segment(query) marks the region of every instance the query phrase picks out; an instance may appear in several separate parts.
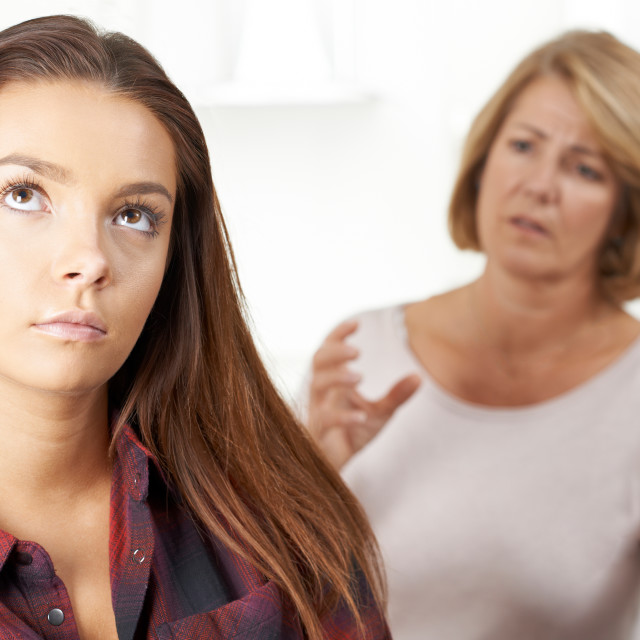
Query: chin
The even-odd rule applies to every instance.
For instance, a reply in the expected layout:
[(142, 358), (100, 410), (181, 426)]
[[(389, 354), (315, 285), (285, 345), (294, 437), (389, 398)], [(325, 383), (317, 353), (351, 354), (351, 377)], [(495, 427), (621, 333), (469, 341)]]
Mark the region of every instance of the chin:
[(540, 256), (524, 251), (515, 251), (501, 257), (494, 262), (499, 263), (499, 269), (515, 277), (530, 280), (556, 280), (560, 275), (556, 265), (551, 265)]
[(106, 381), (93, 379), (79, 376), (69, 375), (64, 377), (60, 377), (56, 379), (49, 379), (45, 377), (41, 377), (31, 380), (29, 386), (32, 390), (41, 392), (46, 394), (72, 397), (77, 396), (83, 396), (94, 393), (103, 387), (106, 389)]
[(14, 389), (21, 388), (26, 390), (61, 396), (78, 396), (94, 393), (102, 387), (106, 387), (109, 376), (107, 371), (102, 371), (86, 362), (81, 365), (64, 362), (57, 363), (50, 361), (40, 362), (36, 360), (17, 368), (0, 366), (0, 379), (2, 386), (7, 385)]

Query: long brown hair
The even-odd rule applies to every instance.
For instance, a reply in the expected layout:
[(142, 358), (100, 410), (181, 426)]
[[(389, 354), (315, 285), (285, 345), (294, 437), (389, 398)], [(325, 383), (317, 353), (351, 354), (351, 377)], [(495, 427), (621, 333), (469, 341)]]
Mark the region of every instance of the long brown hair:
[(480, 250), (475, 214), (479, 176), (494, 139), (517, 98), (532, 81), (543, 75), (556, 75), (568, 84), (590, 123), (609, 163), (622, 186), (615, 222), (601, 249), (598, 274), (600, 288), (605, 296), (617, 303), (640, 296), (640, 109), (640, 54), (608, 33), (577, 30), (568, 32), (544, 44), (525, 57), (516, 67), (476, 117), (467, 136), (460, 168), (449, 205), (449, 225), (452, 237), (458, 247)]
[(110, 401), (121, 413), (114, 430), (115, 436), (126, 421), (134, 425), (146, 446), (155, 454), (168, 478), (199, 526), (248, 559), (267, 578), (275, 581), (290, 600), (309, 639), (322, 637), (321, 620), (341, 601), (346, 604), (365, 638), (355, 582), (360, 571), (369, 582), (378, 607), (382, 601), (383, 584), (375, 541), (360, 506), (328, 463), (319, 455), (304, 429), (298, 424), (272, 384), (257, 353), (248, 326), (231, 247), (212, 180), (208, 153), (202, 129), (187, 100), (143, 47), (121, 33), (101, 33), (89, 22), (70, 16), (53, 16), (24, 22), (0, 32), (0, 86), (13, 81), (27, 82), (62, 79), (85, 80), (144, 104), (167, 129), (175, 145), (178, 180), (169, 259), (162, 287), (140, 338), (128, 360), (110, 382)]

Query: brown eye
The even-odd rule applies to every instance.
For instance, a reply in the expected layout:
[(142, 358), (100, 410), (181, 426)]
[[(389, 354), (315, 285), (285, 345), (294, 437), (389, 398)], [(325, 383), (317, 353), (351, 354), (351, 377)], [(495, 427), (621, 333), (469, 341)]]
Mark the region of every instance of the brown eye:
[(139, 209), (134, 206), (127, 205), (118, 212), (113, 220), (113, 224), (152, 235), (156, 235), (156, 215), (143, 209)]
[(20, 204), (25, 204), (32, 200), (34, 194), (33, 190), (26, 188), (21, 188), (15, 190), (11, 192), (11, 198), (15, 203)]
[(5, 206), (13, 210), (26, 212), (47, 211), (47, 203), (44, 196), (37, 188), (33, 188), (25, 185), (18, 184), (4, 189), (0, 197), (0, 206)]
[(142, 212), (132, 209), (124, 211), (121, 214), (122, 219), (125, 224), (136, 224), (141, 220), (142, 216)]

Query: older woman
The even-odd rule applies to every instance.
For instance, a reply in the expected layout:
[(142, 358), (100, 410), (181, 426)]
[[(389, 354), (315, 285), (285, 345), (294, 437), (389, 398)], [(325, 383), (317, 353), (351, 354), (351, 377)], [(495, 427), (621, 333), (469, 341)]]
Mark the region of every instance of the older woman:
[(317, 453), (306, 432), (295, 422), (264, 371), (245, 323), (233, 260), (214, 188), (204, 135), (188, 102), (146, 50), (122, 34), (100, 32), (87, 22), (67, 16), (52, 16), (16, 25), (0, 33), (0, 437), (0, 639), (9, 640), (260, 638), (387, 638), (372, 535), (356, 501)]
[(470, 130), (450, 206), (450, 228), (457, 246), (484, 251), (487, 261), (482, 277), (467, 286), (415, 303), (365, 313), (335, 329), (315, 354), (309, 404), (309, 426), (331, 461), (340, 468), (369, 515), (388, 566), (391, 629), (397, 639), (568, 640), (614, 640), (630, 637), (640, 592), (640, 324), (621, 307), (640, 290), (640, 55), (607, 33), (571, 32), (539, 48), (522, 61), (477, 117)]

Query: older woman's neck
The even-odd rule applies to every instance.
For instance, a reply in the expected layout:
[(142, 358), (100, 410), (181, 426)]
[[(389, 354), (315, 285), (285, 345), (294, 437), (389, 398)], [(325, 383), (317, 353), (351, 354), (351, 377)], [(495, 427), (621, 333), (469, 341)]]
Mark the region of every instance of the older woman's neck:
[(595, 326), (611, 315), (619, 312), (618, 308), (605, 300), (598, 292), (594, 283), (587, 278), (567, 278), (550, 281), (521, 278), (497, 269), (492, 269), (489, 264), (483, 275), (469, 287), (474, 312), (485, 336), (495, 345), (512, 352), (539, 350), (559, 344), (567, 345), (567, 340), (575, 340), (577, 333)]

